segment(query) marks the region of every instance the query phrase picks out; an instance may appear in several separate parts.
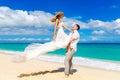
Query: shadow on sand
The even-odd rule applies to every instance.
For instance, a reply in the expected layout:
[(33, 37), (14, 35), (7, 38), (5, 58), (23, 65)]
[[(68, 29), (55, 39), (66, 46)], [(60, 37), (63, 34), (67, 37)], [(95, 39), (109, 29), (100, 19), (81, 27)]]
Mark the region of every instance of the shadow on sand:
[[(60, 72), (64, 72), (64, 68), (58, 68), (57, 70), (47, 71), (41, 71), (32, 73), (26, 74), (27, 73), (23, 73), (17, 76), (19, 77), (19, 78), (31, 76), (44, 75), (48, 73), (55, 73)], [(76, 72), (78, 71), (75, 69), (73, 69), (71, 74), (75, 73)]]

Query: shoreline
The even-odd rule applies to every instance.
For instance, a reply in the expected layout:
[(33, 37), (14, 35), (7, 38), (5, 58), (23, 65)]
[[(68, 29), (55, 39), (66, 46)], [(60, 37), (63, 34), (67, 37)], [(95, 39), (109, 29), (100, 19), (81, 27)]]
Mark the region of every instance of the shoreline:
[[(101, 69), (111, 71), (118, 71), (119, 73), (120, 69), (120, 62), (116, 61), (105, 60), (97, 59), (89, 58), (77, 57), (73, 57), (73, 62), (75, 65), (87, 67)], [(42, 55), (36, 58), (37, 59), (39, 60), (51, 62), (64, 63), (64, 60), (65, 56), (51, 55), (53, 56), (49, 55)], [(18, 52), (10, 51), (0, 50), (0, 53), (8, 55), (20, 54), (23, 52), (16, 51)]]

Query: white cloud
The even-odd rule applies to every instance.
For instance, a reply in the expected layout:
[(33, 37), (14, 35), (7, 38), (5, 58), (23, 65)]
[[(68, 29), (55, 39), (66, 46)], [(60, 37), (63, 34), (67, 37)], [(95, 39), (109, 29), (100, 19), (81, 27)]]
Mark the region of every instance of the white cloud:
[(96, 30), (92, 32), (92, 34), (101, 35), (105, 34), (105, 31), (101, 30)]
[(120, 34), (120, 30), (115, 30), (115, 31), (119, 36)]
[[(0, 31), (0, 35), (10, 35), (8, 34), (15, 35), (25, 35), (23, 34), (27, 35), (25, 34), (29, 35), (28, 34), (32, 35), (30, 34), (37, 35), (35, 34), (40, 35), (47, 34), (47, 35), (52, 33), (48, 30), (48, 26), (49, 28), (53, 28), (53, 23), (50, 22), (50, 20), (54, 15), (50, 13), (42, 11), (31, 11), (15, 10), (11, 9), (8, 7), (0, 7), (0, 25), (1, 29)], [(64, 22), (68, 27), (72, 27), (70, 26), (74, 23), (73, 22), (81, 23), (79, 24), (84, 25), (81, 27), (86, 27), (84, 26), (85, 24), (80, 21), (73, 19), (71, 19), (64, 17), (63, 22), (64, 20)], [(36, 28), (38, 29), (35, 29)]]
[(52, 25), (50, 21), (50, 19), (52, 16), (52, 14), (42, 11), (29, 11), (31, 12), (20, 10), (14, 10), (7, 7), (0, 7), (0, 27), (8, 27), (6, 26), (11, 27), (30, 27), (28, 26), (32, 27), (31, 26), (37, 27), (50, 26)]
[(52, 33), (52, 32), (45, 28), (33, 28), (35, 29), (29, 28), (1, 28), (0, 33), (0, 35), (49, 35), (47, 34), (51, 35)]
[(120, 18), (117, 19), (112, 21), (107, 21), (95, 20), (91, 19), (87, 22), (85, 22), (79, 21), (81, 20), (67, 18), (66, 17), (62, 20), (64, 21), (66, 25), (70, 26), (74, 23), (76, 23), (80, 24), (82, 30), (83, 29), (90, 29), (94, 30), (98, 29), (107, 30), (107, 31), (115, 29), (120, 29)]
[(120, 28), (120, 18), (119, 18), (115, 20), (114, 20), (110, 22), (111, 21), (107, 22), (109, 21), (106, 22), (98, 20), (93, 20), (91, 19), (88, 23), (89, 28), (92, 29), (99, 29), (110, 30)]
[(45, 39), (39, 38), (28, 38), (25, 37), (21, 38), (3, 38), (5, 39), (0, 38), (0, 42), (1, 40), (4, 41), (49, 41), (51, 39), (49, 38), (43, 38)]
[(87, 42), (87, 40), (85, 39), (80, 39), (80, 42)]
[(91, 36), (91, 39), (94, 41), (99, 40), (97, 37), (93, 36)]
[(120, 19), (116, 19), (116, 23), (120, 23)]
[[(50, 20), (54, 15), (50, 13), (42, 11), (31, 11), (15, 10), (11, 9), (8, 7), (0, 7), (0, 35), (10, 35), (8, 34), (15, 35), (22, 35), (27, 34), (28, 36), (28, 34), (32, 35), (30, 34), (37, 35), (49, 35), (47, 34), (51, 35), (52, 33), (49, 29), (53, 28), (53, 23), (50, 22)], [(95, 20), (91, 19), (87, 22), (84, 22), (80, 20), (77, 20), (83, 17), (79, 16), (77, 17), (70, 18), (66, 17), (63, 18), (63, 22), (64, 22), (66, 26), (71, 27), (73, 23), (77, 23), (80, 24), (81, 28), (82, 29), (99, 30), (101, 31), (94, 31), (93, 34), (105, 34), (104, 30), (105, 31), (107, 31), (112, 33), (112, 31), (120, 29), (120, 18), (117, 19), (112, 21), (107, 21)]]
[(72, 25), (76, 23), (80, 25), (82, 29), (88, 29), (90, 27), (86, 24), (88, 23), (85, 23), (79, 20), (70, 18), (64, 17), (63, 20), (64, 24), (68, 26), (69, 27), (74, 26)]

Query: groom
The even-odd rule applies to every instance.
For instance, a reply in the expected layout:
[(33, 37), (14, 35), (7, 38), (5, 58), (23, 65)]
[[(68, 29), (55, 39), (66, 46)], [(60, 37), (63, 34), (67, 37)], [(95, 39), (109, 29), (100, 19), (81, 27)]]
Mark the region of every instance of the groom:
[(78, 32), (78, 31), (80, 28), (81, 27), (77, 24), (76, 23), (73, 27), (73, 31), (74, 32), (70, 33), (70, 37), (71, 35), (70, 41), (67, 47), (67, 49), (66, 56), (64, 61), (65, 67), (65, 76), (68, 77), (71, 72), (69, 71), (71, 71), (72, 63), (72, 59), (74, 54), (77, 50), (77, 44), (79, 40), (80, 36)]

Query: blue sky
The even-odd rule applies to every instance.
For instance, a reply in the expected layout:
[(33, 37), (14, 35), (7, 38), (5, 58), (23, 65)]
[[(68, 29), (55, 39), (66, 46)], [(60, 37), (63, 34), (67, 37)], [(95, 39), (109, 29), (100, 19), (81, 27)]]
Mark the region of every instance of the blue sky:
[(10, 41), (36, 41), (34, 40), (43, 41), (49, 41), (52, 39), (53, 31), (53, 23), (52, 23), (48, 20), (54, 16), (55, 12), (59, 11), (63, 11), (65, 14), (65, 18), (64, 16), (63, 21), (68, 27), (69, 25), (70, 29), (73, 23), (77, 23), (81, 26), (81, 30), (78, 32), (81, 34), (81, 38), (80, 42), (120, 42), (120, 1), (118, 0), (63, 0), (65, 1), (57, 0), (52, 1), (48, 0), (0, 0), (0, 40), (1, 42)]

